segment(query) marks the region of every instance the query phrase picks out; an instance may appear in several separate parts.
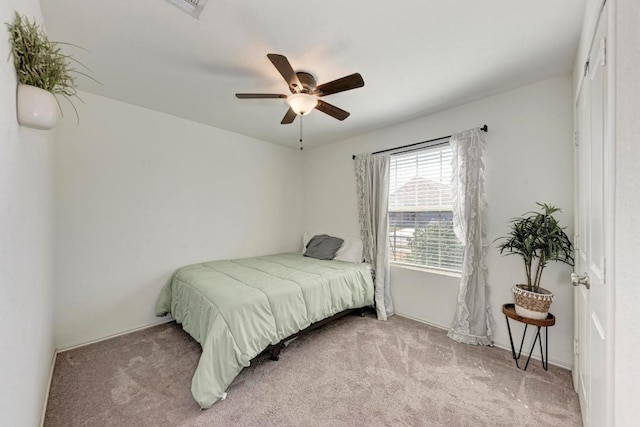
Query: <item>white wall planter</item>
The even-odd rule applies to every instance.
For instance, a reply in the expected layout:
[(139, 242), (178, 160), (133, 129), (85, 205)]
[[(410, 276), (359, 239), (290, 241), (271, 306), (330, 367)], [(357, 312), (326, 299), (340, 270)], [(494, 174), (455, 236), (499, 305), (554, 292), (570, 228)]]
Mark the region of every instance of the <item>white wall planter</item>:
[(40, 130), (48, 130), (54, 128), (60, 117), (60, 111), (59, 106), (55, 97), (51, 92), (29, 85), (19, 84), (17, 91), (17, 112), (18, 122), (20, 125)]

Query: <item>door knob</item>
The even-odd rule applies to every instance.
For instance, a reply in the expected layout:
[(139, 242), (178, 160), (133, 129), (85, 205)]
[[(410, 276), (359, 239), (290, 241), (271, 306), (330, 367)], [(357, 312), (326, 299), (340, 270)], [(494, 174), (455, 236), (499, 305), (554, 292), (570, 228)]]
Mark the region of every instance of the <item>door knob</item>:
[(582, 275), (580, 275), (576, 273), (572, 273), (571, 276), (571, 281), (572, 285), (576, 287), (580, 285), (580, 284), (584, 285), (587, 289), (590, 289), (590, 280), (588, 275), (586, 272)]

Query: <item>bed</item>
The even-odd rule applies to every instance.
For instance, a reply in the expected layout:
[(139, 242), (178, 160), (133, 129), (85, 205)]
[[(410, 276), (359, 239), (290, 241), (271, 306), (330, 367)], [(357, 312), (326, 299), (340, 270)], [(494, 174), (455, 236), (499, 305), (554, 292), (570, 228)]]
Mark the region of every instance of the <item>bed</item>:
[(162, 290), (156, 305), (156, 315), (161, 316), (169, 314), (202, 346), (202, 353), (192, 380), (191, 392), (194, 398), (203, 409), (211, 407), (215, 402), (226, 397), (226, 389), (243, 368), (249, 366), (252, 359), (271, 346), (275, 346), (278, 352), (284, 340), (315, 324), (345, 311), (373, 305), (373, 283), (369, 264), (333, 260), (329, 261), (307, 257), (299, 252), (262, 257), (208, 262), (186, 266), (176, 271), (171, 280)]

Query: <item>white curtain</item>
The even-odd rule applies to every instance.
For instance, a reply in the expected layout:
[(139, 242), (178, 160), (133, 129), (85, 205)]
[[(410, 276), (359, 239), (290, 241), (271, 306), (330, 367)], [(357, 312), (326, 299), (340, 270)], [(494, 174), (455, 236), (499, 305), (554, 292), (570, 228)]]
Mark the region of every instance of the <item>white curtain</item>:
[(365, 154), (356, 156), (354, 163), (357, 187), (359, 220), (364, 249), (365, 261), (372, 265), (375, 276), (375, 290), (374, 297), (378, 319), (384, 320), (395, 313), (389, 286), (389, 264), (388, 211), (390, 160), (390, 155), (375, 155)]
[(489, 287), (487, 283), (487, 270), (485, 259), (488, 247), (486, 214), (487, 206), (484, 194), (484, 166), (482, 157), (486, 142), (483, 133), (478, 127), (451, 136), (449, 143), (453, 151), (452, 170), (453, 223), (455, 234), (465, 246), (464, 257), (455, 318), (447, 336), (462, 343), (481, 345), (493, 345), (492, 339), (494, 324), (490, 308)]

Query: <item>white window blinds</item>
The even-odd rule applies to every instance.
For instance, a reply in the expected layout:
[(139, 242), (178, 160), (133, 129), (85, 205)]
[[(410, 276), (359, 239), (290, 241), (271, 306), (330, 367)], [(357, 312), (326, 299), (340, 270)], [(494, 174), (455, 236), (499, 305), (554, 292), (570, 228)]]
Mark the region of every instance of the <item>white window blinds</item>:
[(390, 258), (392, 262), (452, 271), (461, 271), (463, 255), (463, 247), (453, 232), (452, 201), (450, 189), (452, 150), (445, 144), (391, 156), (390, 174), (389, 219)]

